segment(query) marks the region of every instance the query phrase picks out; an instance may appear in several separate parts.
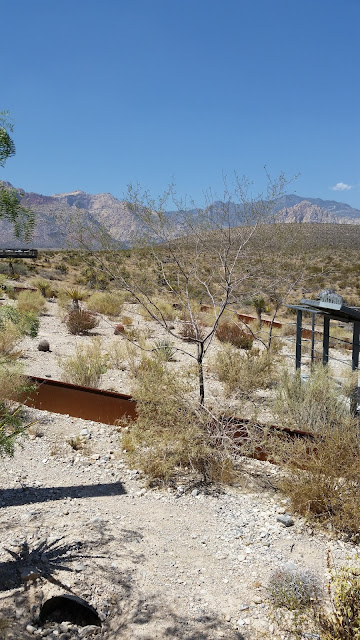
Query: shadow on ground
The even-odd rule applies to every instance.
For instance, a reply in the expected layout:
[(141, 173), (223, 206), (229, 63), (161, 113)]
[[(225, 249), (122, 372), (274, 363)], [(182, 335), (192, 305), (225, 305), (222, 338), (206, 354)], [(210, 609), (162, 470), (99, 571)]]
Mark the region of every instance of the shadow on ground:
[(239, 631), (235, 630), (224, 620), (214, 613), (210, 613), (192, 618), (187, 618), (174, 611), (171, 607), (165, 606), (154, 599), (145, 598), (128, 604), (127, 608), (122, 608), (122, 616), (110, 618), (103, 628), (104, 638), (108, 640), (135, 640), (139, 639), (144, 640), (172, 640), (215, 640), (222, 638), (229, 640), (244, 640), (244, 636)]
[(115, 496), (127, 494), (124, 485), (120, 482), (114, 483), (101, 483), (93, 485), (78, 485), (58, 487), (43, 487), (39, 488), (31, 487), (25, 487), (10, 489), (0, 491), (0, 498), (3, 507), (16, 506), (21, 505), (60, 500), (67, 498), (83, 498)]

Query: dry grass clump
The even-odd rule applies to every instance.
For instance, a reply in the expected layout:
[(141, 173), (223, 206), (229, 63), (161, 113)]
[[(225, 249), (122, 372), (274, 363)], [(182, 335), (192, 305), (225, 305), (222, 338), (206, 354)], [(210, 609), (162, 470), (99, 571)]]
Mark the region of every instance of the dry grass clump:
[(22, 336), (20, 330), (10, 321), (5, 321), (0, 327), (0, 361), (4, 359), (4, 360), (15, 359), (21, 356), (21, 351), (17, 349), (18, 344), (22, 341)]
[(284, 607), (292, 611), (307, 607), (318, 598), (320, 590), (319, 582), (316, 576), (307, 569), (289, 567), (285, 566), (276, 570), (271, 575), (267, 587), (270, 599), (275, 607)]
[(188, 396), (190, 389), (189, 382), (180, 377), (179, 374), (168, 370), (158, 358), (143, 357), (137, 371), (137, 375), (133, 390), (133, 396), (136, 400), (138, 417), (136, 422), (130, 424), (129, 429), (123, 436), (122, 443), (127, 452), (132, 465), (142, 470), (148, 477), (150, 483), (159, 483), (168, 484), (180, 473), (199, 473), (205, 482), (231, 482), (234, 476), (233, 462), (226, 448), (217, 448), (208, 428), (208, 417), (195, 407), (191, 406)]
[(87, 306), (90, 310), (104, 315), (111, 316), (117, 316), (121, 313), (124, 302), (124, 295), (120, 292), (114, 291), (110, 292), (103, 292), (97, 291), (90, 295), (87, 301)]
[(230, 344), (226, 343), (217, 353), (212, 366), (219, 379), (224, 385), (225, 394), (228, 396), (235, 393), (249, 395), (259, 389), (266, 389), (277, 379), (276, 366), (276, 360), (272, 352), (266, 350), (260, 351), (256, 349), (243, 353), (239, 351)]
[(201, 340), (205, 337), (206, 333), (206, 327), (200, 319), (196, 318), (195, 317), (194, 321), (186, 320), (182, 323), (179, 333), (182, 338), (189, 341), (196, 340)]
[(360, 438), (358, 421), (351, 417), (345, 402), (339, 395), (325, 368), (315, 368), (309, 380), (304, 384), (297, 375), (292, 380), (289, 375), (283, 377), (275, 405), (284, 425), (295, 427), (308, 431), (312, 430), (318, 434), (314, 440), (284, 437), (280, 440), (277, 436), (269, 437), (266, 447), (272, 458), (287, 469), (289, 473), (284, 474), (278, 482), (280, 488), (291, 500), (294, 510), (303, 515), (314, 518), (318, 522), (328, 523), (334, 530), (344, 532), (350, 539), (359, 540), (360, 502)]
[(176, 320), (178, 313), (177, 309), (175, 309), (173, 305), (165, 300), (155, 298), (149, 306), (149, 311), (142, 307), (140, 310), (141, 315), (147, 320), (153, 319), (151, 313), (156, 317), (166, 321), (172, 321)]
[(273, 411), (281, 426), (314, 432), (322, 432), (324, 428), (337, 427), (342, 420), (347, 420), (349, 410), (344, 397), (340, 395), (339, 391), (329, 374), (329, 368), (317, 364), (310, 373), (309, 378), (306, 382), (302, 381), (299, 371), (294, 375), (289, 375), (288, 370), (283, 370), (273, 405)]
[(318, 618), (321, 635), (322, 640), (359, 640), (360, 636), (360, 569), (356, 567), (348, 566), (335, 570), (330, 566), (331, 573), (330, 574), (329, 592), (331, 603), (331, 610), (320, 610)]
[(216, 331), (216, 336), (220, 342), (223, 342), (231, 344), (237, 348), (241, 348), (247, 350), (251, 349), (253, 345), (254, 337), (249, 333), (240, 328), (238, 325), (233, 322), (224, 322), (219, 325)]
[(72, 309), (66, 317), (65, 321), (67, 328), (70, 333), (74, 335), (78, 335), (85, 334), (92, 329), (98, 326), (99, 320), (93, 313), (83, 309)]
[(62, 370), (62, 379), (66, 382), (88, 387), (98, 387), (102, 376), (107, 371), (107, 356), (103, 353), (102, 348), (101, 341), (95, 338), (86, 346), (76, 345), (75, 354), (66, 359), (60, 359), (59, 363)]
[(17, 300), (17, 307), (20, 312), (27, 312), (34, 313), (38, 315), (43, 311), (46, 305), (46, 301), (40, 292), (23, 291), (18, 294)]

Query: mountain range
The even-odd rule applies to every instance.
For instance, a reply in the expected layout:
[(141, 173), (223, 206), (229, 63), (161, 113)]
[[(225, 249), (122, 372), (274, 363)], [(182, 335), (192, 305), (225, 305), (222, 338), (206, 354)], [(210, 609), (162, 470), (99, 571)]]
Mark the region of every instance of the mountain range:
[[(114, 239), (119, 242), (119, 246), (125, 247), (130, 245), (133, 234), (139, 231), (139, 223), (131, 211), (126, 201), (119, 200), (109, 193), (89, 194), (82, 191), (76, 191), (69, 193), (55, 194), (48, 196), (17, 189), (22, 205), (35, 211), (37, 221), (33, 240), (31, 246), (41, 249), (49, 248), (54, 249), (67, 247), (67, 221), (80, 211), (86, 223), (105, 228)], [(344, 203), (316, 198), (307, 198), (293, 194), (284, 195), (275, 201), (273, 211), (279, 221), (288, 223), (301, 222), (347, 224), (360, 224), (360, 211)], [(21, 247), (24, 243), (14, 239), (11, 225), (0, 219), (0, 247)], [(10, 183), (2, 182), (0, 186), (4, 188), (13, 188)], [(234, 204), (234, 214), (239, 207)]]

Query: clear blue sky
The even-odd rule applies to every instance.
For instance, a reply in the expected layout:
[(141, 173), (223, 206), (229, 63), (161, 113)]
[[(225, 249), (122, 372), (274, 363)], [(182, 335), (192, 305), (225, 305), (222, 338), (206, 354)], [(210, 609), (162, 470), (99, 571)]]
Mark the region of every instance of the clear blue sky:
[(138, 181), (156, 194), (174, 177), (180, 191), (199, 198), (206, 187), (220, 188), (222, 173), (246, 174), (262, 189), (265, 164), (273, 175), (283, 172), (302, 175), (290, 189), (300, 195), (339, 200), (360, 208), (360, 47), (360, 0), (10, 0), (0, 0), (1, 108), (10, 110), (15, 124), (14, 135), (17, 153), (0, 172), (0, 177), (28, 191), (50, 194), (80, 189), (91, 193), (110, 192), (121, 199), (128, 183)]

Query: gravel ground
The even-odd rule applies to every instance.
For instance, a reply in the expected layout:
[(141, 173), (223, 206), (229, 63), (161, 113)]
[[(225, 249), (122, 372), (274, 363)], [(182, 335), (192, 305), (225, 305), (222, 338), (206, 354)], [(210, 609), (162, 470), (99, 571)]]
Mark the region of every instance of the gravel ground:
[[(2, 543), (0, 547), (0, 617), (9, 621), (8, 639), (39, 637), (63, 640), (97, 637), (108, 639), (150, 640), (169, 638), (192, 640), (283, 638), (272, 618), (266, 590), (267, 581), (274, 569), (289, 564), (314, 571), (325, 586), (327, 578), (326, 558), (329, 550), (336, 565), (344, 564), (356, 552), (353, 546), (313, 530), (301, 519), (291, 514), (294, 526), (286, 526), (277, 519), (289, 513), (289, 506), (273, 488), (273, 480), (278, 471), (271, 463), (244, 460), (240, 486), (211, 491), (200, 485), (180, 485), (171, 490), (147, 489), (140, 472), (129, 469), (122, 453), (119, 433), (111, 426), (27, 408), (27, 420), (34, 423), (22, 447), (17, 446), (14, 459), (3, 459), (0, 471), (0, 522)], [(24, 364), (28, 374), (60, 378), (58, 357), (72, 354), (74, 345), (89, 341), (89, 337), (70, 337), (57, 315), (55, 304), (49, 305), (49, 315), (42, 317), (39, 338), (23, 340)], [(65, 593), (73, 594), (93, 605), (103, 626), (52, 622), (40, 623), (36, 619), (42, 603), (52, 596)], [(102, 386), (126, 393), (130, 391), (127, 371), (110, 370), (103, 378)], [(113, 340), (113, 323), (102, 320), (97, 331), (107, 345)], [(37, 352), (37, 342), (44, 337), (50, 341), (51, 353)], [(220, 397), (221, 386), (210, 377), (209, 389), (214, 399)], [(76, 451), (70, 443), (71, 439), (80, 446)], [(181, 367), (180, 355), (175, 367)]]
[[(22, 448), (18, 447), (13, 459), (4, 459), (0, 473), (0, 520), (2, 543), (0, 552), (1, 584), (1, 612), (15, 627), (8, 638), (45, 637), (73, 640), (101, 633), (103, 638), (154, 640), (167, 637), (188, 640), (257, 638), (266, 632), (276, 638), (266, 595), (267, 580), (273, 570), (289, 562), (311, 569), (325, 582), (327, 550), (331, 551), (334, 561), (341, 564), (355, 551), (348, 543), (328, 539), (324, 534), (314, 532), (299, 518), (293, 516), (294, 526), (286, 527), (276, 519), (286, 512), (287, 505), (272, 488), (272, 479), (277, 472), (272, 464), (245, 460), (242, 486), (207, 492), (203, 486), (179, 486), (171, 491), (147, 489), (141, 474), (128, 468), (122, 457), (118, 433), (111, 427), (62, 415), (27, 409), (28, 419), (37, 421)], [(96, 608), (103, 622), (101, 629), (71, 626), (63, 632), (55, 622), (39, 627), (33, 621), (41, 603), (53, 595), (64, 594), (66, 590), (84, 599)], [(76, 452), (68, 442), (78, 435), (85, 447)], [(19, 556), (25, 543), (29, 550)]]

